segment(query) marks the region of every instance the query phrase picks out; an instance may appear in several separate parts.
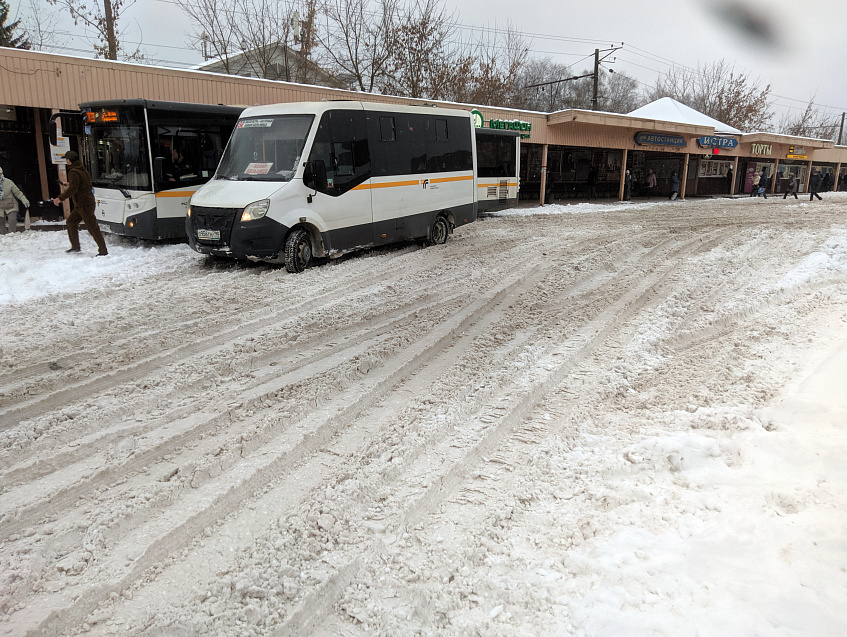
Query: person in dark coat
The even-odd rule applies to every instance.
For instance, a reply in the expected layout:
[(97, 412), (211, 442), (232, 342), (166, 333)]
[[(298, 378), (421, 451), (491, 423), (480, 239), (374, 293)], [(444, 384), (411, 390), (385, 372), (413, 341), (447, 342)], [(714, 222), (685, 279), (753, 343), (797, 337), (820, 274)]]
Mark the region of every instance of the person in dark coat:
[(598, 195), (597, 188), (596, 186), (599, 172), (597, 168), (593, 165), (589, 168), (588, 178), (588, 182), (589, 198), (596, 198)]
[(822, 180), (821, 176), (819, 172), (815, 171), (812, 175), (809, 183), (810, 201), (813, 201), (816, 196), (819, 200), (823, 200), (818, 193), (820, 189)]
[(108, 254), (105, 241), (97, 223), (95, 215), (96, 202), (93, 193), (90, 175), (83, 165), (75, 151), (68, 151), (63, 156), (69, 164), (67, 175), (68, 179), (68, 188), (52, 201), (57, 207), (61, 202), (70, 198), (72, 203), (72, 210), (66, 221), (66, 225), (71, 248), (65, 251), (70, 253), (81, 252), (78, 229), (80, 221), (84, 221), (86, 228), (98, 246), (98, 256), (104, 256)]
[(732, 194), (733, 176), (733, 172), (732, 167), (729, 167), (727, 171), (726, 177), (727, 187), (727, 192)]
[(786, 199), (789, 194), (793, 195), (795, 199), (798, 199), (797, 192), (797, 176), (793, 173), (788, 173), (788, 182), (786, 190), (783, 198)]
[(670, 178), (670, 193), (669, 200), (674, 200), (678, 197), (679, 183), (679, 179), (676, 171), (672, 171)]
[(631, 199), (632, 183), (632, 179), (631, 175), (630, 170), (625, 170), (624, 185), (623, 200), (627, 201)]
[(834, 177), (831, 172), (827, 172), (823, 177), (822, 182), (822, 191), (827, 192), (831, 191), (834, 181)]
[(759, 191), (762, 196), (767, 200), (767, 191), (769, 183), (769, 178), (765, 169), (763, 169), (761, 175), (759, 183)]

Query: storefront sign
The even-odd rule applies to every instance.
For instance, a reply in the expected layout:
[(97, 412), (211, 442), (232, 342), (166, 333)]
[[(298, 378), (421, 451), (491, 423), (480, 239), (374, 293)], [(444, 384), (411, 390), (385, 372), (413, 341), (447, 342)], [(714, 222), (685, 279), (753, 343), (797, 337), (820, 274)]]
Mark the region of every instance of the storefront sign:
[(635, 135), (635, 143), (641, 145), (652, 145), (675, 146), (687, 146), (685, 138), (681, 136), (644, 132), (640, 132)]
[(772, 145), (764, 144), (757, 144), (753, 143), (755, 144), (751, 144), (751, 155), (765, 155), (770, 156), (772, 153)]
[(477, 109), (473, 109), (471, 112), (473, 118), (474, 128), (483, 128), (484, 124), (484, 117), (482, 113)]
[(530, 137), (531, 127), (531, 123), (519, 120), (501, 120), (489, 119), (489, 127), (492, 129), (521, 131), (520, 137), (523, 139)]
[(738, 140), (733, 138), (717, 136), (703, 136), (698, 139), (698, 142), (701, 147), (710, 148), (720, 148), (731, 149), (737, 147), (738, 143)]
[(808, 159), (805, 147), (793, 146), (789, 146), (789, 150), (786, 159)]

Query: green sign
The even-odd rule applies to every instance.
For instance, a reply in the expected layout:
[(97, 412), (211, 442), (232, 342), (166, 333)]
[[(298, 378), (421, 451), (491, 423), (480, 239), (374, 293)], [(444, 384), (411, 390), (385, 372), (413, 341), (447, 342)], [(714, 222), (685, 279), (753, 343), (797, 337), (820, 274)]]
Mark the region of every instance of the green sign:
[(531, 123), (519, 120), (501, 120), (489, 119), (489, 127), (492, 129), (521, 131), (520, 137), (523, 139), (529, 138), (531, 131)]
[(473, 119), (475, 129), (476, 128), (482, 128), (484, 125), (484, 117), (482, 113), (477, 109), (473, 109), (471, 112)]

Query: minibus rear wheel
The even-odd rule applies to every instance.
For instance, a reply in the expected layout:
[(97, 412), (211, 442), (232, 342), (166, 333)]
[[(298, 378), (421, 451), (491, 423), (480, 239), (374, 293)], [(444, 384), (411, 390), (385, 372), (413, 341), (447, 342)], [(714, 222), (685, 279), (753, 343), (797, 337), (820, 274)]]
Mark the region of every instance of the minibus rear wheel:
[(308, 233), (301, 229), (294, 229), (288, 236), (285, 243), (285, 255), (284, 260), (286, 270), (290, 273), (299, 273), (311, 266), (313, 253), (311, 241)]
[(449, 226), (447, 221), (444, 216), (439, 215), (434, 220), (429, 232), (428, 241), (429, 245), (438, 245), (446, 243), (449, 233)]

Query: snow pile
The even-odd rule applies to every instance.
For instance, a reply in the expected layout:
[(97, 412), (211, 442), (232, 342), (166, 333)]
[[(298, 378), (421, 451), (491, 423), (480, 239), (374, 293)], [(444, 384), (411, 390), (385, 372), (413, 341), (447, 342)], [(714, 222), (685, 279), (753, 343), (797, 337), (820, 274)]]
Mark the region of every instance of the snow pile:
[(21, 303), (60, 292), (77, 292), (93, 286), (104, 288), (118, 283), (139, 279), (159, 273), (195, 266), (200, 258), (186, 245), (133, 245), (106, 234), (109, 256), (94, 258), (96, 247), (87, 232), (79, 233), (83, 252), (68, 254), (69, 242), (65, 232), (30, 231), (14, 235), (0, 235), (0, 305)]

